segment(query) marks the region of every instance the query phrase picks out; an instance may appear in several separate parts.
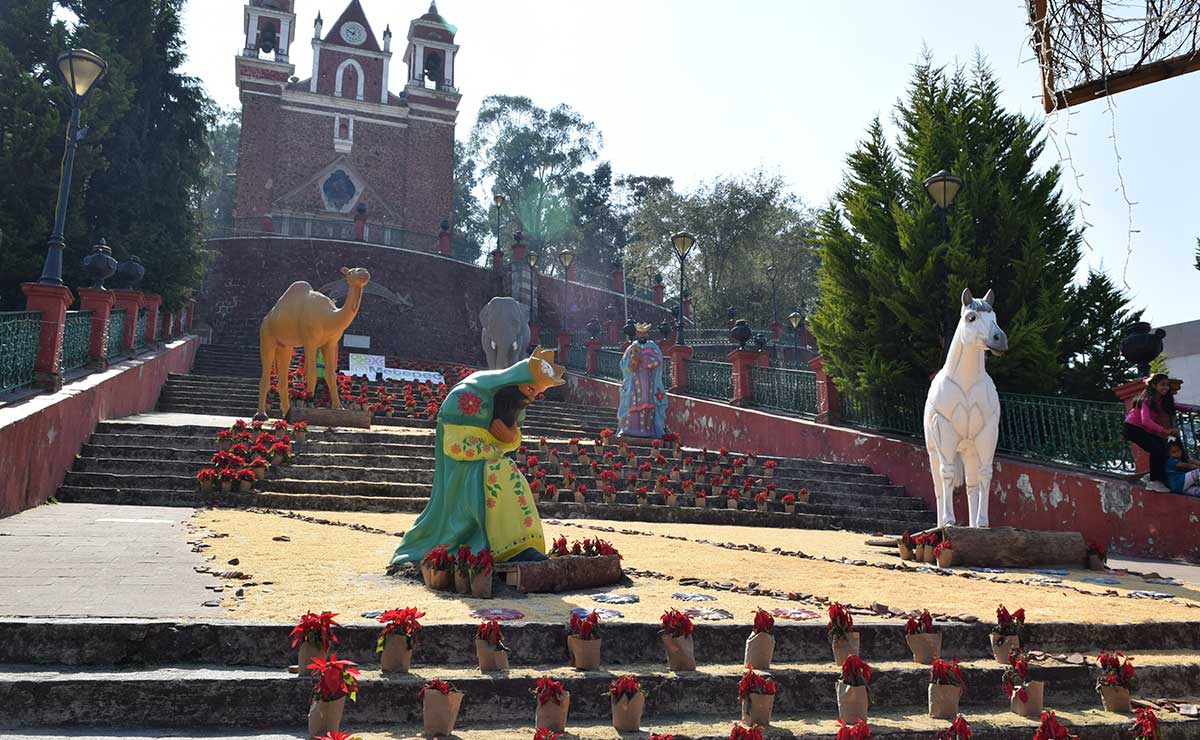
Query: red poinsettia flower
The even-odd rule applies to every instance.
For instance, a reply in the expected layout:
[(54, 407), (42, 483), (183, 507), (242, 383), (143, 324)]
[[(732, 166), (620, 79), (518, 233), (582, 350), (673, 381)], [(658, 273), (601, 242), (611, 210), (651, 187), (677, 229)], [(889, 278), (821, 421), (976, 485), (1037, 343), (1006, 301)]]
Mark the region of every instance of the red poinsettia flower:
[(959, 660), (955, 657), (950, 662), (936, 658), (932, 662), (930, 670), (930, 683), (937, 685), (956, 685), (965, 688), (965, 682)]
[(1033, 740), (1077, 740), (1077, 736), (1070, 734), (1068, 730), (1057, 719), (1053, 711), (1043, 711), (1040, 719), (1040, 723), (1039, 727), (1033, 736)]
[(1158, 740), (1158, 735), (1157, 730), (1158, 720), (1152, 709), (1144, 708), (1138, 708), (1136, 711), (1136, 718), (1133, 725), (1133, 730), (1134, 740)]
[(848, 639), (849, 635), (853, 628), (853, 620), (848, 610), (839, 603), (835, 602), (828, 609), (829, 623), (828, 621), (827, 628), (832, 639)]
[(730, 740), (763, 740), (762, 729), (758, 726), (747, 726), (737, 721), (731, 729)]
[(860, 656), (851, 654), (847, 657), (842, 666), (842, 682), (851, 686), (862, 686), (867, 684), (870, 680), (872, 676), (872, 667), (864, 660)]
[(746, 700), (750, 694), (755, 694), (774, 695), (776, 692), (776, 685), (773, 680), (755, 673), (753, 667), (749, 667), (739, 683), (739, 699)]
[(937, 633), (941, 630), (934, 625), (932, 617), (928, 610), (924, 610), (917, 618), (910, 617), (907, 621), (905, 628), (905, 635)]
[(955, 717), (948, 728), (937, 733), (937, 740), (970, 740), (973, 734), (971, 729), (965, 718), (960, 714)]
[(533, 692), (537, 699), (539, 705), (544, 705), (552, 701), (557, 704), (561, 704), (565, 691), (562, 683), (555, 680), (549, 677), (542, 677), (537, 680), (536, 686)]
[(581, 618), (578, 614), (572, 613), (570, 623), (569, 630), (570, 634), (584, 640), (599, 639), (599, 634), (600, 618), (594, 609), (587, 617)]
[(310, 611), (304, 614), (289, 635), (292, 639), (292, 648), (297, 647), (301, 641), (319, 642), (323, 651), (328, 651), (331, 645), (338, 643), (338, 639), (331, 628), (340, 626), (334, 619), (338, 614), (327, 611), (318, 614)]
[(694, 625), (690, 618), (684, 613), (674, 609), (670, 609), (661, 616), (660, 620), (663, 628), (663, 632), (668, 636), (677, 638), (691, 635), (694, 630)]
[(412, 649), (414, 640), (422, 627), (418, 620), (426, 614), (413, 607), (386, 610), (377, 619), (385, 625), (377, 638), (377, 652), (383, 652), (385, 639), (387, 635), (394, 632), (406, 636), (408, 648)]
[(483, 622), (478, 626), (476, 634), (476, 640), (482, 640), (488, 643), (493, 649), (507, 652), (509, 649), (503, 642), (503, 638), (498, 620), (493, 619)]
[(860, 720), (853, 725), (848, 725), (842, 720), (839, 717), (837, 721), (839, 726), (834, 740), (870, 740), (870, 730), (865, 721)]
[(314, 688), (314, 696), (324, 701), (332, 701), (347, 695), (352, 702), (356, 700), (359, 671), (357, 669), (357, 664), (351, 661), (338, 659), (336, 653), (327, 658), (314, 658), (307, 667), (316, 681)]
[(533, 740), (559, 740), (562, 738), (562, 734), (541, 726), (540, 728), (536, 728)]
[(754, 613), (753, 630), (754, 634), (763, 633), (772, 634), (775, 624), (774, 617), (768, 612), (758, 607)]
[(447, 695), (455, 691), (454, 687), (448, 682), (437, 679), (433, 679), (419, 690), (418, 694), (418, 698), (423, 698), (427, 691), (436, 691), (444, 695)]

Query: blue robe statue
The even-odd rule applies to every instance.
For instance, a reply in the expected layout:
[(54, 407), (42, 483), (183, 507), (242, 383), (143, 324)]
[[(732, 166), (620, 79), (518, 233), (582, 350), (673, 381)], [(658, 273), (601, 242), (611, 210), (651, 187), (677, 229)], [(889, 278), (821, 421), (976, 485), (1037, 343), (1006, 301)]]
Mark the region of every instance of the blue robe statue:
[(624, 436), (661, 438), (665, 431), (665, 417), (668, 400), (663, 379), (663, 354), (657, 344), (649, 339), (650, 325), (638, 324), (637, 329), (637, 339), (625, 351), (620, 364), (623, 376), (618, 413), (618, 434)]

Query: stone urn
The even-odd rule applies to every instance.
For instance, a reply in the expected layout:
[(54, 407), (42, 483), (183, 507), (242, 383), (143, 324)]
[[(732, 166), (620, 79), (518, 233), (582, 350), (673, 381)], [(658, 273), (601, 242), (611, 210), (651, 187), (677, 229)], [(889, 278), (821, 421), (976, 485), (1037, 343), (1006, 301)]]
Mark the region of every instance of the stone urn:
[(124, 288), (132, 290), (137, 288), (144, 277), (145, 269), (137, 256), (130, 256), (129, 258), (119, 263), (116, 268), (116, 275), (119, 282)]
[(1147, 322), (1140, 321), (1133, 324), (1130, 329), (1130, 333), (1122, 341), (1120, 349), (1123, 357), (1137, 366), (1139, 374), (1142, 378), (1150, 375), (1150, 363), (1163, 352), (1163, 339), (1166, 335), (1166, 331), (1160, 328), (1151, 332), (1151, 325)]
[(97, 244), (93, 246), (92, 251), (82, 261), (83, 269), (93, 283), (92, 288), (104, 290), (103, 282), (116, 272), (118, 263), (112, 256), (111, 248), (106, 244), (105, 239), (101, 238)]

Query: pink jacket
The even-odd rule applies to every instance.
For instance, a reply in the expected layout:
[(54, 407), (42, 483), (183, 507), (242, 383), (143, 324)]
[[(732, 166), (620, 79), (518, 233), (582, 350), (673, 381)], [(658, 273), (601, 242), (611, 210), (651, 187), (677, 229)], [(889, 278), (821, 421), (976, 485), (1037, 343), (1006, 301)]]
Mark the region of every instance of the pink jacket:
[(1131, 408), (1125, 419), (1126, 423), (1139, 427), (1153, 434), (1160, 436), (1165, 433), (1168, 421), (1166, 414), (1157, 409), (1152, 408), (1152, 404), (1144, 403)]

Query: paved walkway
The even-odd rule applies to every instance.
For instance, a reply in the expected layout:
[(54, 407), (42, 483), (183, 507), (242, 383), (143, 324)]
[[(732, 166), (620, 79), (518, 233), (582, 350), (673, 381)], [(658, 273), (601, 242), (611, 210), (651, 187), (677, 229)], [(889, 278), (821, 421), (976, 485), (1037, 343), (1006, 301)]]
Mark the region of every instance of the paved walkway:
[(0, 616), (41, 617), (140, 617), (147, 618), (214, 617), (219, 610), (202, 606), (204, 601), (220, 598), (204, 586), (222, 583), (208, 574), (197, 574), (192, 568), (205, 562), (200, 554), (192, 553), (186, 523), (194, 511), (187, 508), (69, 504), (40, 506), (0, 521)]

